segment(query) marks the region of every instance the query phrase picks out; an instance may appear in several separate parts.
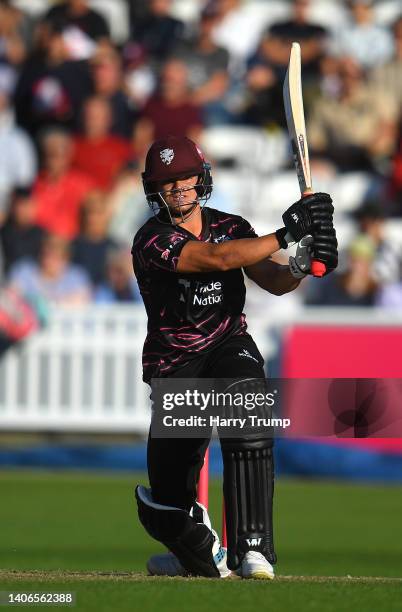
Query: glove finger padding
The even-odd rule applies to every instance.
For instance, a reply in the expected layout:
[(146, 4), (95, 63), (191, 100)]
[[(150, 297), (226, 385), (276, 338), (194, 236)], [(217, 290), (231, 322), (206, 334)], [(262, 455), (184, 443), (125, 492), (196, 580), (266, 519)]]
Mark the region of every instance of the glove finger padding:
[(308, 196), (304, 196), (301, 200), (303, 204), (309, 207), (311, 215), (314, 217), (315, 215), (319, 214), (327, 216), (332, 216), (334, 212), (334, 208), (332, 199), (328, 194), (319, 192)]
[(306, 198), (303, 198), (302, 200), (304, 204), (309, 206), (312, 214), (319, 213), (329, 215), (333, 215), (334, 211), (334, 206), (333, 208), (332, 200), (327, 202), (316, 202), (314, 201), (306, 202)]
[(323, 226), (333, 226), (333, 216), (322, 213), (316, 213), (312, 215), (312, 219), (314, 226), (314, 228), (316, 231), (318, 227)]
[(335, 228), (331, 227), (323, 230), (321, 227), (319, 231), (314, 232), (313, 237), (314, 238), (313, 242), (314, 246), (320, 241), (337, 246), (338, 244)]
[(322, 235), (326, 237), (334, 237), (337, 243), (336, 236), (336, 231), (332, 224), (333, 223), (324, 223), (315, 229), (315, 235)]
[(332, 205), (333, 201), (330, 195), (324, 192), (316, 192), (302, 197), (302, 201), (307, 204), (312, 204), (315, 206), (324, 205)]
[(327, 274), (336, 268), (338, 264), (338, 252), (337, 248), (338, 244), (336, 234), (326, 234), (321, 233), (317, 234), (314, 234), (313, 255), (314, 259), (323, 262), (326, 267), (326, 271), (325, 275)]

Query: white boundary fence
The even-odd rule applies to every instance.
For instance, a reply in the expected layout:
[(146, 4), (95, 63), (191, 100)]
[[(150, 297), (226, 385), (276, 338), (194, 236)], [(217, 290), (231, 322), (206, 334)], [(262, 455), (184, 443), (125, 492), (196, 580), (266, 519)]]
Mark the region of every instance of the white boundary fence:
[[(142, 304), (125, 307), (91, 307), (84, 310), (59, 310), (53, 313), (48, 327), (7, 352), (0, 361), (0, 431), (57, 431), (145, 433), (149, 425), (150, 413), (149, 387), (142, 382), (141, 352), (146, 330), (146, 319)], [(371, 309), (310, 309), (300, 312), (293, 323), (302, 324), (368, 326), (402, 326), (402, 313)], [(276, 353), (282, 330), (292, 325), (289, 320), (275, 321), (262, 317), (254, 320), (249, 317), (249, 327), (263, 355), (268, 358)]]
[(9, 350), (0, 362), (0, 430), (84, 431), (129, 432), (144, 432), (148, 427), (150, 411), (149, 387), (142, 382), (141, 352), (146, 328), (146, 321), (142, 305), (118, 308), (94, 307), (83, 310), (60, 310), (52, 314), (49, 325), (43, 330), (19, 345)]

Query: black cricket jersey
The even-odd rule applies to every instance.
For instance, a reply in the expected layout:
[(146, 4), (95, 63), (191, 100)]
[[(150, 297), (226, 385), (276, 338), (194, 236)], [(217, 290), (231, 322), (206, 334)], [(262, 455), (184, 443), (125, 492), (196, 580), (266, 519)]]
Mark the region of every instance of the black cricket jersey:
[(245, 287), (242, 269), (202, 273), (186, 273), (175, 272), (181, 250), (189, 240), (218, 243), (234, 239), (258, 237), (251, 225), (242, 217), (222, 212), (205, 206), (202, 210), (202, 232), (198, 238), (179, 225), (162, 224), (154, 217), (150, 218), (135, 235), (132, 250), (134, 270), (148, 316), (148, 331), (143, 350), (143, 378), (146, 383), (152, 378), (168, 376), (174, 371), (218, 346), (230, 336), (246, 334), (247, 325), (243, 311), (245, 300)]

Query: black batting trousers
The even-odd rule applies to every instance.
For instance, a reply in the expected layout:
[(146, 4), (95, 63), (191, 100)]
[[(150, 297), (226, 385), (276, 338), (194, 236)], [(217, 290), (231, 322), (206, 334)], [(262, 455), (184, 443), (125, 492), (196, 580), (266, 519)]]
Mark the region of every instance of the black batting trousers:
[[(148, 440), (147, 453), (148, 475), (154, 501), (164, 505), (169, 505), (190, 510), (196, 499), (199, 476), (203, 464), (205, 452), (210, 442), (210, 437), (204, 438), (152, 438), (152, 423)], [(250, 335), (246, 334), (231, 337), (219, 346), (204, 356), (197, 358), (173, 373), (170, 377), (195, 379), (200, 378), (226, 379), (265, 378), (264, 367), (264, 360)]]

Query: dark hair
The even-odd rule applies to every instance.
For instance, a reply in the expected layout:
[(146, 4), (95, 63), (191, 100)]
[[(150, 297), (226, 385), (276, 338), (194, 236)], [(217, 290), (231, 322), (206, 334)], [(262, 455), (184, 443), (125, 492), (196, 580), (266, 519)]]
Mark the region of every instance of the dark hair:
[(374, 200), (367, 200), (352, 214), (354, 219), (360, 222), (367, 219), (376, 220), (380, 220), (385, 218), (385, 214), (383, 209), (381, 205), (378, 201)]

